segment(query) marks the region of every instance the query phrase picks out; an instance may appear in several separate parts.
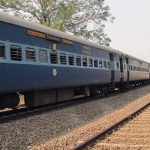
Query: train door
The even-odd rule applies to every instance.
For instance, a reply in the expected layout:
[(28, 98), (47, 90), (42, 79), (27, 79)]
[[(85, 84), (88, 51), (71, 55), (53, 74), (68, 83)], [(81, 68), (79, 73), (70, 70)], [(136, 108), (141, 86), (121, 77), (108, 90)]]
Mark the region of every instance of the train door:
[(129, 79), (128, 66), (128, 58), (124, 58), (122, 55), (120, 58), (120, 67), (121, 77), (120, 81), (123, 82), (130, 80)]

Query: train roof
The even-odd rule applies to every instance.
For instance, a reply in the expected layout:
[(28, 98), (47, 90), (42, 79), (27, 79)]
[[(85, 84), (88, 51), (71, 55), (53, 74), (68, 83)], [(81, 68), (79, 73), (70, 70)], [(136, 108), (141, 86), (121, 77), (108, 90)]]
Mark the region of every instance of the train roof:
[(118, 50), (114, 49), (110, 47), (103, 46), (99, 44), (92, 41), (86, 40), (82, 38), (65, 33), (51, 28), (49, 27), (47, 27), (43, 25), (36, 23), (25, 20), (22, 19), (14, 16), (9, 15), (5, 13), (0, 12), (0, 21), (1, 21), (12, 24), (19, 26), (20, 26), (30, 29), (35, 30), (52, 35), (60, 38), (64, 38), (70, 40), (86, 45), (97, 48), (112, 52), (117, 54), (122, 55), (120, 54), (137, 59), (143, 61), (143, 60), (137, 58), (124, 53)]

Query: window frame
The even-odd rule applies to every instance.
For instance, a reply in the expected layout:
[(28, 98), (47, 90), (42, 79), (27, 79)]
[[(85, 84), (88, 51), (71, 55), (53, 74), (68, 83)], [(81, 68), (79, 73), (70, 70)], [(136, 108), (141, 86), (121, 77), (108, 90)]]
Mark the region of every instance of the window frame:
[[(73, 54), (68, 54), (68, 62), (69, 66), (74, 66), (75, 64), (74, 58), (75, 58)], [(70, 63), (71, 61), (72, 58), (72, 63)], [(71, 58), (71, 59), (70, 60), (70, 58)]]
[[(82, 57), (80, 55), (76, 55), (75, 59), (76, 63), (76, 67), (77, 66), (82, 66)], [(77, 61), (78, 58), (80, 61)], [(80, 62), (80, 65), (79, 64), (78, 62)]]
[[(39, 49), (39, 61), (40, 63), (43, 63), (45, 64), (48, 63), (48, 53), (47, 50), (44, 49)], [(46, 59), (43, 59), (44, 58), (44, 55), (40, 55), (40, 52), (42, 52), (42, 51), (45, 52), (46, 55), (45, 56)], [(45, 60), (45, 61), (41, 61), (41, 60)], [(42, 56), (42, 57), (41, 56)], [(42, 58), (43, 57), (43, 58)], [(41, 58), (42, 58), (42, 59)]]
[[(23, 60), (23, 52), (22, 52), (22, 47), (18, 45), (12, 44), (10, 45), (10, 58), (13, 61), (19, 62)], [(15, 54), (12, 54), (12, 52), (13, 50), (19, 50), (19, 51), (16, 51), (16, 53), (18, 53), (18, 54), (15, 56)], [(20, 56), (19, 56), (19, 53), (20, 53)], [(13, 58), (12, 55), (14, 55)], [(20, 52), (19, 52), (20, 51)]]
[(5, 44), (1, 43), (0, 42), (0, 47), (3, 47), (2, 51), (4, 52), (2, 52), (3, 56), (1, 57), (0, 55), (0, 60), (5, 60), (6, 58), (6, 48)]
[[(60, 63), (61, 65), (67, 65), (67, 54), (63, 52), (61, 52), (59, 54)], [(65, 57), (63, 58), (63, 57)], [(65, 59), (64, 59), (65, 58)]]
[[(89, 57), (88, 61), (89, 61), (88, 66), (92, 68), (94, 66), (93, 59), (92, 57)], [(92, 60), (92, 61), (91, 60)], [(91, 62), (90, 62), (91, 61)], [(91, 63), (92, 62), (92, 63)]]
[[(27, 47), (26, 48), (25, 52), (26, 62), (29, 62), (31, 63), (34, 62), (32, 63), (36, 62), (36, 53), (35, 48)], [(28, 58), (27, 57), (27, 52), (33, 52), (34, 55), (33, 56), (34, 59)]]
[[(100, 58), (98, 61), (99, 65), (99, 68), (103, 68), (103, 59)], [(101, 66), (100, 64), (101, 61)]]

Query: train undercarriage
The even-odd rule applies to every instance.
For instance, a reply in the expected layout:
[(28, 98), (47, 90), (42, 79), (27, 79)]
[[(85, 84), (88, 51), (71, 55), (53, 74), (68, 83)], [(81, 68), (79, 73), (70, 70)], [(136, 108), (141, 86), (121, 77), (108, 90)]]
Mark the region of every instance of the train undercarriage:
[(77, 97), (84, 96), (94, 96), (102, 94), (106, 94), (106, 93), (114, 91), (120, 89), (121, 91), (125, 91), (125, 90), (135, 86), (145, 85), (149, 83), (150, 81), (148, 80), (143, 80), (139, 81), (136, 81), (128, 82), (105, 84), (101, 85), (97, 85), (82, 87), (77, 87), (57, 89), (45, 90), (34, 91), (24, 92), (20, 92), (8, 94), (1, 94), (0, 97), (0, 109), (9, 108), (16, 109), (20, 102), (20, 95), (23, 95), (23, 100), (26, 107), (31, 107), (44, 105), (61, 102), (71, 100)]

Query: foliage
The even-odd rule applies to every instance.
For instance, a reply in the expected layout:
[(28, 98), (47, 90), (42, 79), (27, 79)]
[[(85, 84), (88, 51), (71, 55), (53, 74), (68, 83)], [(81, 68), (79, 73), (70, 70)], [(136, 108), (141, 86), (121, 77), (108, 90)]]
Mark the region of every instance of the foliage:
[(0, 7), (2, 11), (26, 19), (38, 22), (41, 24), (51, 27), (64, 32), (69, 32), (73, 33), (78, 36), (84, 37), (84, 38), (93, 40), (102, 44), (109, 46), (109, 45), (111, 41), (104, 32), (105, 27), (105, 23), (109, 19), (113, 22), (114, 19), (109, 12), (109, 7), (105, 5), (105, 0), (25, 0), (27, 1), (21, 0), (0, 0)]

